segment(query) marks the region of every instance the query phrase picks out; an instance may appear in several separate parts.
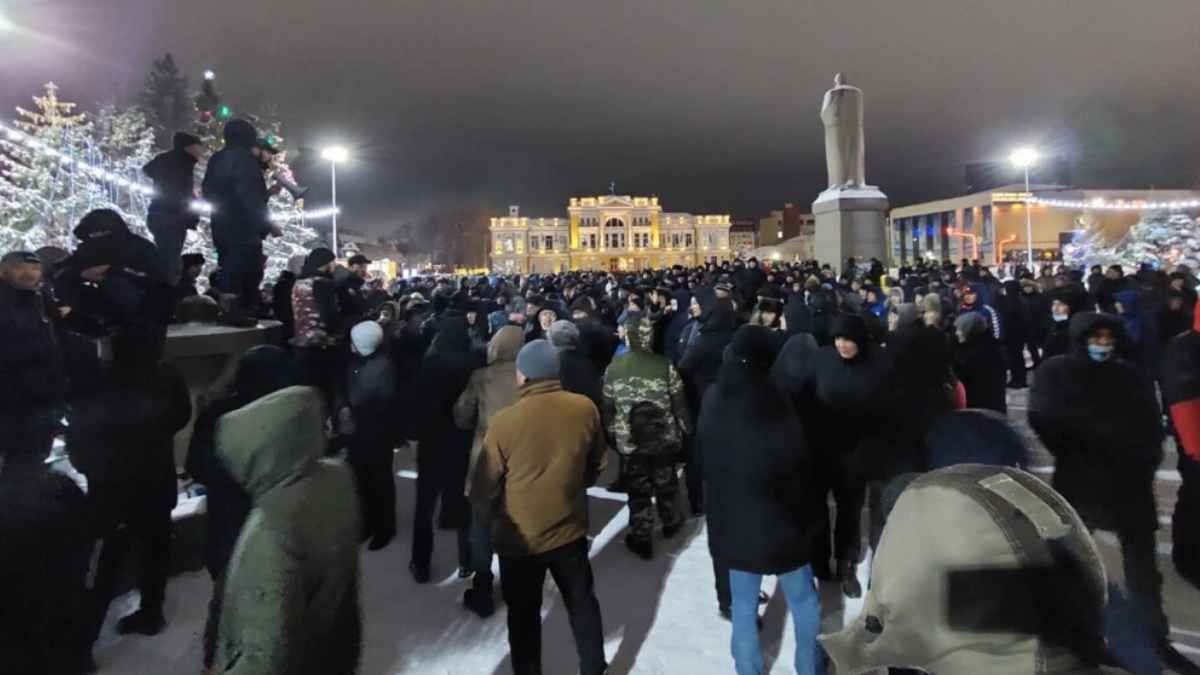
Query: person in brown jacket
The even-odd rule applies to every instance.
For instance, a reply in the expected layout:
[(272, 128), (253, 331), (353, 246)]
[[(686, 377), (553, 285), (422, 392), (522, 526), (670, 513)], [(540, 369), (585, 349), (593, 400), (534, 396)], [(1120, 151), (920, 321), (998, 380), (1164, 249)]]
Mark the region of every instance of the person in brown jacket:
[[(475, 434), (469, 460), (468, 478), (472, 474), (481, 454), (489, 421), (499, 412), (517, 401), (516, 357), (524, 344), (524, 337), (521, 327), (505, 326), (498, 330), (488, 343), (487, 352), (488, 366), (473, 373), (467, 387), (457, 400), (454, 409), (455, 423), (462, 430), (475, 429)], [(463, 598), (464, 606), (484, 618), (494, 613), (492, 562), (493, 552), (490, 537), (491, 525), (487, 511), (473, 507), (470, 529), (471, 561), (474, 573), (473, 588), (466, 591)]]
[(604, 469), (607, 446), (598, 409), (588, 398), (563, 391), (559, 379), (559, 356), (547, 340), (536, 340), (524, 345), (516, 360), (519, 401), (491, 418), (484, 442), (484, 448), (474, 472), (470, 496), (475, 506), (491, 515), (492, 541), (499, 556), (503, 597), (508, 606), (509, 641), (514, 675), (541, 674), (541, 607), (545, 575), (549, 570), (564, 599), (579, 655), (581, 675), (602, 675), (607, 668), (603, 648), (603, 625), (587, 551), (588, 518), (586, 492)]

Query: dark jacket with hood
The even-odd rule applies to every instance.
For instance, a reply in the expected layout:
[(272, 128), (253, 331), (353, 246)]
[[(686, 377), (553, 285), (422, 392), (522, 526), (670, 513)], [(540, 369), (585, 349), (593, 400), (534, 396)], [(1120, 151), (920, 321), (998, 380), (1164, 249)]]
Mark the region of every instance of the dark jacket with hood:
[[(1046, 331), (1047, 335), (1043, 344), (1043, 359), (1066, 354), (1071, 350), (1070, 326), (1070, 320), (1055, 321), (1052, 315), (1047, 318), (1048, 326)], [(1091, 310), (1094, 306), (1091, 297), (1083, 286), (1078, 284), (1071, 284), (1053, 290), (1048, 294), (1051, 302), (1057, 300), (1066, 304), (1070, 309), (1071, 316), (1081, 312)]]
[(802, 416), (810, 447), (816, 458), (824, 464), (837, 464), (845, 471), (862, 475), (866, 473), (865, 458), (874, 456), (886, 428), (886, 421), (891, 413), (891, 363), (883, 351), (869, 343), (864, 322), (857, 315), (845, 315), (838, 318), (831, 332), (832, 337), (845, 337), (854, 341), (859, 347), (859, 353), (852, 359), (844, 359), (833, 345), (821, 348), (812, 358), (801, 387), (799, 412)]
[(461, 474), (459, 482), (465, 481), (468, 461), (474, 434), (473, 429), (462, 430), (455, 424), (454, 405), (466, 388), (474, 371), (484, 366), (483, 359), (471, 351), (471, 343), (465, 318), (458, 316), (448, 316), (439, 320), (437, 334), (417, 373), (415, 390), (420, 393), (415, 402), (417, 411), (414, 416), (415, 438), (419, 445), (418, 466), (447, 468)]
[(776, 386), (790, 398), (794, 403), (798, 401), (805, 371), (811, 359), (819, 349), (817, 342), (812, 334), (813, 326), (813, 319), (811, 311), (800, 296), (796, 296), (784, 306), (787, 339), (780, 351), (771, 370), (772, 378)]
[(235, 119), (227, 123), (224, 129), (225, 147), (209, 159), (202, 187), (204, 198), (212, 205), (211, 228), (214, 244), (219, 248), (257, 247), (270, 232), (272, 226), (267, 206), (268, 197), (264, 180), (258, 161), (250, 152), (257, 140), (257, 134), (253, 126), (245, 120)]
[[(1090, 527), (1112, 529), (1128, 526), (1155, 529), (1157, 525), (1152, 486), (1155, 472), (1163, 457), (1161, 415), (1153, 382), (1141, 369), (1120, 358), (1121, 346), (1127, 339), (1120, 319), (1106, 314), (1083, 312), (1071, 318), (1072, 351), (1042, 364), (1030, 390), (1029, 423), (1057, 461), (1053, 485), (1074, 506)], [(1118, 347), (1109, 361), (1097, 362), (1088, 357), (1087, 336), (1103, 326), (1117, 335)]]
[(585, 396), (595, 404), (599, 410), (603, 404), (603, 378), (594, 361), (584, 349), (582, 327), (580, 327), (580, 337), (569, 345), (560, 348), (560, 381), (564, 391)]
[(956, 329), (964, 335), (966, 341), (959, 344), (955, 353), (954, 364), (955, 371), (966, 392), (968, 407), (992, 410), (1003, 413), (1007, 412), (1006, 393), (1006, 362), (1002, 347), (988, 331), (987, 323), (977, 314), (967, 314), (959, 317), (955, 324)]
[(251, 497), (236, 480), (219, 458), (215, 437), (217, 423), (222, 416), (273, 392), (295, 384), (297, 378), (291, 356), (281, 348), (271, 345), (260, 345), (245, 352), (238, 360), (234, 391), (230, 396), (212, 401), (200, 414), (194, 426), (185, 466), (188, 473), (206, 488), (205, 565), (214, 578), (223, 577), (239, 533), (252, 507)]
[(779, 574), (807, 564), (811, 556), (812, 501), (809, 488), (814, 468), (805, 440), (804, 430), (788, 398), (773, 385), (770, 374), (771, 342), (766, 330), (758, 326), (741, 327), (729, 360), (722, 364), (718, 381), (705, 393), (695, 443), (702, 459), (709, 546), (714, 558), (737, 570), (763, 574)]
[(726, 300), (718, 300), (714, 294), (697, 292), (696, 296), (701, 307), (699, 322), (700, 328), (698, 338), (679, 361), (678, 370), (687, 382), (689, 393), (689, 406), (695, 411), (707, 388), (716, 380), (725, 348), (731, 340), (735, 329), (736, 317), (731, 304)]

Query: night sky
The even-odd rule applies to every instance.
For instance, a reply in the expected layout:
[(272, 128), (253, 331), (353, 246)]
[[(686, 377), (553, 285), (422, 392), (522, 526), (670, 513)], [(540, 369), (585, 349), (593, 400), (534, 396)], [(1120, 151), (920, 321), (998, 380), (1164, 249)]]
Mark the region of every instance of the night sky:
[[(868, 181), (883, 188), (897, 205), (961, 192), (963, 162), (1002, 159), (1015, 145), (1028, 143), (1073, 159), (1075, 184), (1091, 187), (1200, 186), (1200, 3), (1196, 0), (842, 0), (607, 0), (189, 0), (0, 0), (0, 10), (18, 29), (0, 33), (0, 109), (4, 118), (53, 78), (65, 97), (86, 105), (135, 97), (152, 59), (170, 50), (196, 88), (205, 67), (218, 72), (220, 88), (236, 111), (273, 103), (281, 109), (290, 146), (311, 148), (338, 141), (353, 147), (356, 159), (338, 171), (344, 225), (380, 232), (434, 210), (522, 205), (523, 215), (563, 216), (568, 196), (605, 193), (614, 179), (619, 193), (658, 194), (668, 210), (759, 216), (787, 201), (809, 203), (824, 186), (823, 136), (817, 109), (837, 70), (866, 91)], [(311, 157), (295, 162), (302, 182), (314, 184), (311, 205), (328, 204), (328, 171)]]

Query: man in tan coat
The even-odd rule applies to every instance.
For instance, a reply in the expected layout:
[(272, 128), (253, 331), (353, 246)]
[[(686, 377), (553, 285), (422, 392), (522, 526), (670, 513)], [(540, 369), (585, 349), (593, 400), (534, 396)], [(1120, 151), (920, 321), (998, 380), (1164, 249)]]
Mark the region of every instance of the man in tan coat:
[[(471, 476), (481, 454), (490, 420), (499, 412), (515, 403), (518, 397), (516, 358), (525, 341), (521, 327), (503, 326), (489, 341), (487, 352), (488, 366), (474, 372), (466, 388), (454, 406), (455, 425), (464, 430), (475, 428), (475, 434), (470, 456), (467, 477)], [(494, 613), (492, 562), (493, 552), (490, 536), (491, 525), (488, 511), (473, 506), (470, 530), (471, 561), (473, 568), (473, 587), (464, 593), (463, 602), (466, 608), (485, 618)]]
[(509, 643), (515, 675), (541, 674), (541, 607), (545, 575), (549, 571), (564, 598), (579, 655), (581, 675), (602, 675), (607, 667), (603, 650), (603, 626), (587, 549), (588, 520), (586, 494), (604, 468), (606, 443), (598, 409), (588, 398), (563, 391), (559, 379), (559, 359), (556, 349), (546, 340), (534, 340), (523, 347), (517, 358), (518, 402), (491, 418), (482, 453), (475, 469), (470, 497), (475, 506), (491, 514), (493, 543), (500, 558), (502, 594), (508, 606)]

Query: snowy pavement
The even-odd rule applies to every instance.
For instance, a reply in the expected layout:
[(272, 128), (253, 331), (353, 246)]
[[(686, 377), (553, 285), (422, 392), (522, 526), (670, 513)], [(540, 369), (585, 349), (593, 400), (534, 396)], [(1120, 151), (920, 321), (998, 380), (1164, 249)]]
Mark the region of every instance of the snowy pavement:
[[(718, 616), (711, 566), (703, 520), (691, 520), (673, 541), (655, 540), (655, 558), (647, 563), (631, 555), (622, 544), (628, 517), (624, 497), (597, 488), (590, 491), (592, 560), (606, 635), (606, 651), (613, 675), (710, 675), (733, 673), (729, 651), (730, 625)], [(504, 604), (491, 619), (481, 620), (461, 607), (461, 596), (470, 583), (456, 578), (455, 541), (451, 532), (437, 532), (432, 584), (415, 585), (408, 572), (412, 513), (415, 495), (411, 453), (405, 449), (398, 454), (398, 537), (385, 551), (362, 554), (364, 628), (363, 675), (506, 675), (512, 671), (508, 665)], [(137, 675), (200, 672), (200, 642), (211, 585), (206, 573), (190, 573), (171, 579), (165, 610), (170, 624), (166, 632), (154, 638), (116, 636), (114, 620), (136, 606), (136, 593), (115, 601), (96, 656), (102, 673)], [(1200, 661), (1200, 591), (1187, 585), (1174, 573), (1169, 560), (1169, 530), (1160, 533), (1160, 566), (1167, 580), (1164, 594), (1176, 641), (1187, 654)], [(573, 643), (562, 604), (552, 583), (548, 579), (544, 605), (544, 672), (557, 675), (577, 672)], [(772, 597), (764, 607), (763, 639), (769, 674), (789, 673), (794, 644), (786, 605), (769, 577), (762, 588)], [(822, 592), (824, 631), (832, 631), (861, 609), (861, 601), (847, 602), (832, 584)], [(1159, 479), (1160, 508), (1167, 516), (1178, 487), (1168, 472)], [(1024, 391), (1010, 396), (1014, 421), (1024, 417)], [(865, 586), (867, 562), (859, 568)], [(1042, 452), (1036, 462), (1049, 461)]]

